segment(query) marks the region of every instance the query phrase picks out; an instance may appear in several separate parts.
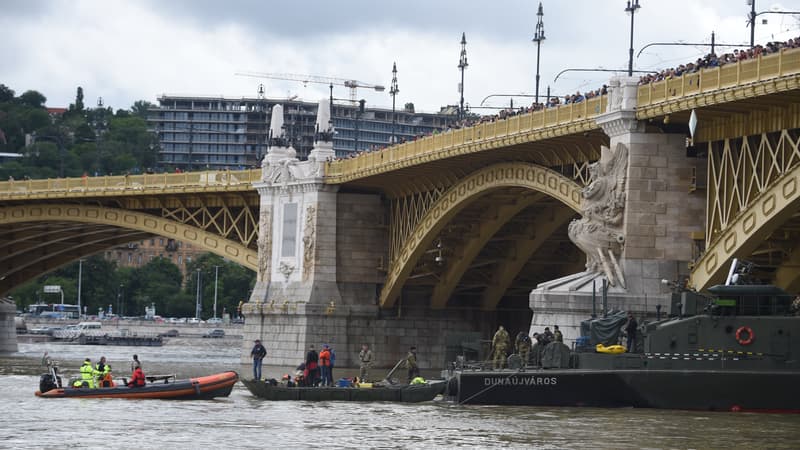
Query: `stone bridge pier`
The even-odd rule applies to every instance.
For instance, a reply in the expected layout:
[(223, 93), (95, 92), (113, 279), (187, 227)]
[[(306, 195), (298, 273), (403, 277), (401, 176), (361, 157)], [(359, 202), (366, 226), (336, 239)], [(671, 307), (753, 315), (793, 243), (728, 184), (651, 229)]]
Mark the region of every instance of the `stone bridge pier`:
[[(361, 344), (367, 344), (373, 349), (373, 367), (392, 367), (405, 356), (411, 346), (417, 346), (421, 368), (441, 368), (451, 355), (446, 355), (448, 342), (458, 346), (463, 340), (476, 340), (481, 320), (472, 313), (430, 309), (426, 301), (418, 301), (411, 296), (403, 297), (393, 309), (379, 309), (378, 298), (386, 274), (378, 266), (387, 259), (388, 239), (384, 206), (379, 195), (336, 192), (338, 187), (323, 183), (324, 161), (334, 155), (330, 135), (326, 101), (321, 101), (317, 122), (320, 133), (308, 161), (297, 161), (294, 151), (283, 138), (280, 123), (283, 114), (277, 105), (273, 111), (273, 138), (263, 165), (263, 181), (255, 186), (260, 193), (259, 258), (256, 286), (249, 300), (242, 308), (245, 319), (242, 361), (247, 362), (254, 339), (260, 339), (267, 349), (266, 364), (293, 367), (302, 362), (310, 345), (318, 349), (326, 343), (335, 348), (337, 367), (357, 367)], [(376, 377), (386, 373), (373, 372)]]
[(597, 122), (610, 138), (610, 146), (602, 149), (601, 160), (592, 166), (589, 182), (583, 191), (582, 218), (570, 224), (570, 238), (587, 256), (587, 271), (540, 284), (530, 295), (530, 304), (533, 314), (530, 333), (558, 324), (567, 341), (580, 336), (580, 321), (590, 318), (593, 310), (592, 291), (596, 289), (596, 310), (602, 315), (601, 292), (604, 280), (608, 283), (607, 302), (608, 310), (630, 310), (640, 319), (655, 316), (657, 304), (662, 306), (662, 313), (668, 313), (671, 301), (670, 287), (661, 281), (677, 282), (687, 276), (693, 255), (691, 233), (704, 231), (705, 209), (705, 191), (692, 192), (693, 176), (706, 177), (706, 158), (687, 157), (686, 149), (688, 133), (672, 134), (665, 132), (662, 124), (648, 124), (636, 119), (637, 79), (624, 77), (611, 80), (611, 96), (606, 113), (598, 117)]

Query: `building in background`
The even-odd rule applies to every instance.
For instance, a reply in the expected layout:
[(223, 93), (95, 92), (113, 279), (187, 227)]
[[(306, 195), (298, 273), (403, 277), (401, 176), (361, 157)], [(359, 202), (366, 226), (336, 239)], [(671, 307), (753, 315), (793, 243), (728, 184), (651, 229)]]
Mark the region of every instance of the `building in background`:
[[(277, 104), (283, 104), (286, 131), (300, 159), (306, 159), (313, 145), (318, 103), (292, 99), (234, 98), (162, 95), (159, 99), (159, 106), (151, 108), (148, 115), (148, 129), (157, 134), (160, 144), (159, 165), (167, 170), (240, 169), (257, 166), (267, 150), (268, 130), (272, 107)], [(345, 157), (351, 153), (383, 147), (392, 142), (393, 130), (397, 142), (444, 129), (458, 118), (453, 108), (443, 108), (440, 113), (415, 113), (412, 103), (393, 114), (392, 109), (366, 108), (359, 104), (342, 103), (333, 105), (334, 147), (337, 157)]]
[(185, 281), (187, 273), (187, 265), (206, 251), (198, 247), (193, 247), (191, 243), (186, 243), (154, 235), (151, 239), (142, 240), (113, 248), (104, 252), (104, 257), (107, 261), (116, 262), (118, 267), (140, 267), (157, 257), (162, 257), (170, 261), (179, 267)]

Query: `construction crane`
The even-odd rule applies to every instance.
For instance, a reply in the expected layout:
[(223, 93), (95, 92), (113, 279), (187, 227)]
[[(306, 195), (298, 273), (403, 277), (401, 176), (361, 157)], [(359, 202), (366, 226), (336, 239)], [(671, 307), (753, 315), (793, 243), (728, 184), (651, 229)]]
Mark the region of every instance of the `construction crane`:
[(242, 76), (292, 81), (297, 81), (301, 82), (305, 85), (308, 83), (313, 83), (326, 84), (331, 86), (336, 85), (346, 87), (350, 89), (350, 102), (357, 103), (357, 88), (363, 88), (372, 89), (378, 92), (383, 92), (386, 88), (381, 85), (377, 85), (361, 82), (356, 80), (308, 75), (280, 73), (244, 72), (238, 72), (234, 75)]

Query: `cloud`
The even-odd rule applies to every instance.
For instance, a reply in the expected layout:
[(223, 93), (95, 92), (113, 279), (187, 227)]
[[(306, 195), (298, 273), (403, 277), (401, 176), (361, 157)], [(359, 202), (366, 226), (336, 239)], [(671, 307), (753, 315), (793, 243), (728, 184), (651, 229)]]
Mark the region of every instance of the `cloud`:
[[(361, 1), (284, 3), (237, 0), (222, 2), (209, 0), (77, 1), (7, 1), (0, 19), (0, 50), (5, 62), (0, 67), (0, 81), (19, 92), (34, 88), (47, 96), (49, 106), (64, 106), (74, 101), (76, 86), (83, 86), (87, 105), (102, 96), (106, 105), (125, 109), (138, 99), (153, 101), (163, 93), (234, 97), (255, 95), (258, 84), (264, 84), (270, 97), (297, 95), (309, 101), (328, 96), (328, 85), (234, 76), (235, 71), (247, 70), (274, 73), (292, 73), (357, 80), (388, 87), (383, 93), (360, 88), (358, 96), (374, 106), (391, 107), (390, 86), (392, 62), (398, 62), (399, 105), (412, 101), (420, 110), (435, 111), (442, 105), (458, 103), (460, 35), (466, 31), (469, 66), (465, 73), (465, 102), (477, 107), (488, 94), (531, 93), (535, 90), (536, 46), (531, 42), (536, 20), (536, 2), (517, 0), (489, 4), (482, 2), (408, 0), (397, 4)], [(561, 95), (600, 87), (611, 74), (569, 71), (555, 80), (555, 75), (567, 68), (627, 68), (630, 24), (623, 0), (543, 0), (546, 40), (541, 44), (541, 96), (549, 85), (553, 93)], [(674, 0), (669, 2), (641, 0), (642, 7), (635, 17), (634, 49), (655, 42), (709, 43), (712, 29), (718, 43), (749, 43), (746, 2)], [(709, 50), (701, 46), (650, 46), (634, 62), (636, 69), (662, 69), (695, 59)], [(762, 15), (769, 23), (756, 26), (756, 41), (783, 40), (800, 34), (797, 16)], [(759, 1), (759, 8), (800, 11), (800, 0), (769, 4)], [(488, 98), (487, 105), (508, 105), (509, 97)], [(337, 85), (334, 94), (337, 98), (349, 98), (348, 90)], [(519, 97), (514, 104), (528, 103), (532, 99)]]

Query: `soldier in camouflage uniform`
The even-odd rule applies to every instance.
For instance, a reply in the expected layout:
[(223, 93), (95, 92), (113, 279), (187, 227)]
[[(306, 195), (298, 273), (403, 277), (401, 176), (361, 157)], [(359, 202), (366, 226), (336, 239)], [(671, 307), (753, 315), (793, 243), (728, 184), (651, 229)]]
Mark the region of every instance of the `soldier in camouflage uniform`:
[(530, 356), (530, 352), (532, 343), (529, 335), (525, 331), (520, 331), (516, 337), (515, 341), (515, 345), (517, 354), (521, 357), (522, 363), (522, 368), (528, 365)]
[(508, 334), (502, 325), (500, 325), (492, 340), (493, 354), (493, 367), (495, 370), (504, 368), (505, 366), (507, 355), (507, 350), (510, 343), (510, 339)]

